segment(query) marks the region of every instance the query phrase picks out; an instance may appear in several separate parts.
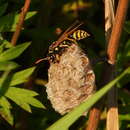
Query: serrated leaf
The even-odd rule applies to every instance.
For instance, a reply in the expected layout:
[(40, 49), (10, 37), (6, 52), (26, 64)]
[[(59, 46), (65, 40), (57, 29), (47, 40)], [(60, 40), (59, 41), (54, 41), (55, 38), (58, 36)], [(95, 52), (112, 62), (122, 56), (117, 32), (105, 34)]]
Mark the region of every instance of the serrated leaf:
[(11, 125), (13, 125), (13, 116), (11, 114), (10, 110), (11, 106), (7, 99), (5, 97), (1, 97), (0, 100), (0, 115)]
[(26, 81), (28, 77), (32, 74), (35, 68), (36, 67), (32, 67), (27, 69), (26, 69), (15, 73), (13, 77), (11, 82), (11, 86), (14, 86), (22, 83)]
[(17, 63), (10, 61), (3, 61), (5, 62), (0, 62), (0, 71), (7, 70), (8, 67), (10, 70), (17, 68), (19, 65)]
[(8, 3), (4, 3), (6, 4), (2, 4), (0, 7), (0, 16), (2, 16), (6, 10)]
[(0, 107), (4, 107), (8, 109), (12, 108), (11, 104), (9, 103), (7, 99), (3, 96), (0, 98)]
[(3, 40), (2, 44), (4, 44), (5, 48), (9, 48), (14, 47), (9, 41), (5, 40)]
[(3, 52), (4, 48), (4, 46), (6, 45), (2, 44), (0, 46), (0, 54)]
[(18, 93), (19, 94), (20, 93), (26, 95), (30, 96), (28, 97), (33, 97), (38, 95), (39, 94), (34, 91), (26, 89), (14, 87), (10, 87), (8, 91), (7, 95), (13, 93), (13, 92), (17, 94)]
[(26, 97), (21, 94), (21, 92), (19, 93), (15, 91), (16, 92), (11, 91), (13, 92), (10, 92), (10, 88), (9, 90), (6, 94), (5, 96), (12, 100), (14, 102), (18, 105), (25, 110), (29, 112), (31, 112), (31, 108), (27, 102), (26, 101)]
[(130, 67), (128, 68), (120, 75), (115, 79), (106, 85), (101, 89), (98, 91), (88, 99), (75, 108), (73, 109), (75, 110), (73, 110), (63, 117), (48, 128), (47, 130), (64, 130), (68, 129), (71, 124), (72, 126), (72, 122), (73, 123), (86, 111), (93, 105), (103, 96), (123, 77), (127, 74), (130, 73)]
[(0, 61), (4, 61), (11, 60), (16, 58), (26, 49), (27, 49), (30, 44), (30, 42), (26, 43), (24, 43), (11, 48), (7, 50), (0, 54)]
[(8, 90), (8, 89), (10, 86), (11, 81), (12, 77), (11, 73), (9, 76), (9, 74), (11, 70), (7, 68), (7, 69), (3, 74), (1, 80), (1, 81), (0, 85), (1, 83), (0, 88), (0, 99), (4, 94), (5, 96), (5, 94)]
[(33, 97), (29, 98), (28, 99), (28, 103), (33, 106), (39, 108), (45, 108), (45, 107), (40, 101), (35, 98), (31, 98)]
[(18, 105), (25, 110), (29, 112), (31, 112), (30, 104), (34, 106), (39, 108), (43, 108), (43, 105), (40, 104), (38, 100), (33, 97), (34, 96), (38, 95), (37, 93), (31, 90), (24, 89), (20, 88), (10, 87), (6, 93), (6, 94), (4, 95), (13, 101)]
[[(5, 16), (1, 17), (0, 24), (0, 32), (15, 31), (17, 23), (18, 23), (19, 18), (20, 14), (16, 13), (13, 13), (9, 14)], [(28, 12), (25, 18), (25, 20), (29, 19), (30, 18), (36, 14), (38, 12), (34, 11), (29, 11), (31, 12)]]

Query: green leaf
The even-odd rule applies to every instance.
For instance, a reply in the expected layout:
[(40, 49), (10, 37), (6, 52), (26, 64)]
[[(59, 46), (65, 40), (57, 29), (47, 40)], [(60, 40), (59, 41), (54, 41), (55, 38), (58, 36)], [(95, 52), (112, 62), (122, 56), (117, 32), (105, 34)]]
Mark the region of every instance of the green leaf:
[[(14, 86), (22, 83), (26, 81), (29, 76), (31, 75), (35, 68), (36, 67), (32, 67), (18, 72), (17, 71), (14, 75), (10, 75), (13, 77), (11, 77), (11, 81), (10, 86)], [(4, 76), (6, 78), (0, 78), (0, 84), (2, 84), (3, 80), (7, 78)], [(8, 76), (8, 74), (5, 75)], [(7, 68), (6, 67), (6, 69), (7, 69)], [(6, 72), (5, 71), (5, 73), (6, 73)]]
[(33, 97), (29, 98), (28, 96), (28, 103), (33, 106), (39, 108), (45, 108), (45, 107), (40, 101), (35, 98), (31, 98)]
[(11, 106), (7, 99), (5, 97), (1, 97), (0, 100), (0, 113), (1, 117), (5, 119), (10, 125), (13, 125), (13, 116), (11, 114), (10, 110)]
[(0, 54), (0, 61), (4, 61), (11, 60), (17, 58), (26, 48), (27, 50), (27, 48), (30, 44), (30, 42), (26, 42), (28, 43), (24, 43), (11, 48), (7, 50)]
[(127, 74), (130, 73), (130, 66), (129, 68), (125, 70), (122, 74), (112, 81), (106, 85), (101, 89), (98, 91), (88, 99), (84, 102), (82, 103), (78, 106), (72, 111), (63, 117), (47, 129), (48, 130), (64, 130), (68, 129), (71, 124), (72, 126), (72, 122), (73, 123), (87, 110), (91, 107), (103, 96), (116, 84), (119, 80)]
[(13, 92), (18, 93), (25, 94), (23, 95), (28, 95), (30, 97), (39, 96), (37, 95), (39, 94), (34, 91), (26, 89), (14, 87), (10, 87), (8, 91), (8, 94), (7, 95), (11, 93), (13, 94)]
[[(9, 14), (0, 18), (1, 19), (0, 22), (0, 32), (15, 31), (17, 23), (18, 23), (19, 18), (20, 14), (16, 13), (13, 13)], [(36, 14), (38, 12), (34, 11), (29, 11), (31, 12), (28, 12), (25, 18), (25, 20), (29, 19), (30, 18)]]
[(22, 83), (26, 81), (28, 77), (32, 74), (35, 68), (36, 67), (32, 67), (27, 69), (26, 69), (15, 73), (13, 76), (11, 83), (11, 86), (14, 86)]
[(6, 3), (0, 6), (0, 16), (2, 16), (6, 10), (6, 9), (8, 5), (8, 3)]
[(5, 48), (9, 48), (14, 47), (9, 41), (5, 40), (3, 40), (2, 44), (4, 44)]
[(0, 92), (0, 98), (1, 96), (2, 98), (3, 94), (4, 96), (7, 91), (9, 87), (11, 82), (12, 77), (11, 73), (9, 76), (9, 74), (11, 70), (7, 68), (7, 69), (3, 74), (1, 79)]
[(17, 68), (19, 65), (17, 63), (10, 61), (3, 61), (5, 62), (0, 62), (0, 71), (7, 70), (8, 67), (10, 70)]
[(34, 96), (38, 95), (37, 93), (31, 90), (23, 89), (22, 88), (10, 87), (6, 93), (6, 95), (4, 95), (13, 101), (18, 105), (25, 110), (29, 112), (31, 112), (30, 104), (33, 106), (40, 108), (45, 108), (38, 100), (33, 97)]
[(37, 14), (37, 12), (35, 11), (31, 11), (27, 13), (25, 19), (26, 20), (27, 20), (33, 16)]
[[(18, 14), (15, 18), (14, 22), (10, 31), (15, 31), (16, 30), (16, 26), (19, 19), (20, 14)], [(38, 12), (35, 11), (31, 11), (27, 13), (25, 19), (26, 20), (27, 20), (33, 16)]]
[(120, 120), (123, 120), (130, 121), (130, 114), (120, 114), (119, 117)]

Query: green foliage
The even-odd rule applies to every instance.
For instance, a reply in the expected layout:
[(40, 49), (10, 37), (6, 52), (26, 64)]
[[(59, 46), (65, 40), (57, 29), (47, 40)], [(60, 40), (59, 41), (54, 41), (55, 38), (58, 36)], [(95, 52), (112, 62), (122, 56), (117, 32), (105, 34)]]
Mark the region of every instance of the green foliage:
[(33, 72), (35, 68), (36, 67), (33, 67), (26, 69), (15, 73), (12, 78), (11, 85), (12, 86), (13, 86), (17, 85), (26, 81), (26, 78), (30, 76)]
[(40, 108), (45, 108), (42, 104), (42, 103), (33, 97), (39, 94), (37, 94), (37, 93), (33, 91), (20, 88), (12, 87), (10, 87), (6, 93), (5, 96), (6, 97), (10, 99), (16, 103), (18, 105), (25, 110), (29, 112), (31, 112), (31, 109), (29, 105), (30, 105)]
[(3, 53), (0, 54), (0, 62), (14, 59), (18, 57), (30, 44), (31, 43), (23, 43), (25, 44), (21, 44), (15, 47), (13, 47), (9, 49), (8, 50), (3, 52)]
[[(16, 58), (22, 53), (27, 49), (30, 44), (31, 43), (24, 43), (13, 47), (13, 46), (4, 51), (5, 50), (3, 48), (1, 52), (0, 55), (0, 70), (3, 71), (4, 71), (0, 78), (0, 114), (9, 124), (13, 125), (13, 116), (11, 113), (10, 109), (12, 108), (10, 103), (9, 103), (8, 99), (10, 99), (26, 111), (31, 112), (31, 108), (30, 105), (40, 108), (45, 108), (42, 103), (35, 98), (33, 97), (38, 95), (39, 94), (31, 90), (27, 90), (22, 88), (12, 87), (23, 83), (28, 80), (27, 79), (33, 72), (35, 68), (36, 67), (33, 67), (26, 69), (13, 73), (12, 74), (11, 70), (17, 68), (19, 65), (16, 63), (9, 60), (12, 60)], [(2, 43), (1, 45), (0, 48), (4, 47)]]
[(0, 114), (9, 124), (13, 125), (13, 115), (11, 113), (10, 109), (12, 108), (11, 105), (7, 99), (3, 96), (3, 97), (0, 98)]
[(19, 65), (17, 63), (10, 61), (3, 61), (5, 62), (0, 62), (0, 71), (3, 71), (7, 69), (8, 68), (12, 70), (13, 69), (17, 68)]
[[(91, 0), (87, 1), (83, 0), (72, 1), (74, 0), (67, 1), (63, 0), (59, 1), (41, 0), (32, 0), (29, 10), (24, 21), (23, 27), (17, 42), (17, 46), (14, 47), (10, 42), (13, 34), (16, 29), (17, 24), (19, 20), (21, 10), (23, 6), (25, 1), (11, 0), (0, 0), (0, 116), (10, 124), (16, 126), (15, 130), (16, 129), (23, 129), (22, 126), (27, 126), (27, 129), (36, 130), (43, 130), (47, 128), (52, 129), (58, 129), (83, 130), (82, 121), (76, 121), (83, 112), (90, 108), (90, 106), (100, 98), (106, 91), (99, 90), (96, 94), (96, 98), (94, 94), (94, 96), (76, 108), (71, 112), (63, 117), (63, 118), (53, 110), (50, 103), (48, 103), (45, 87), (38, 87), (40, 86), (44, 86), (47, 81), (47, 72), (48, 66), (46, 60), (36, 68), (32, 66), (36, 60), (42, 57), (46, 57), (47, 52), (49, 45), (59, 37), (55, 34), (59, 28), (63, 31), (73, 23), (77, 19), (84, 22), (84, 25), (80, 28), (87, 31), (91, 36), (85, 39), (80, 42), (81, 47), (91, 60), (96, 59), (99, 57), (104, 57), (106, 49), (104, 26), (105, 21), (104, 18), (104, 6), (102, 1), (98, 0)], [(121, 82), (117, 82), (118, 92), (118, 99), (120, 126), (120, 130), (125, 130), (130, 128), (130, 115), (129, 111), (130, 107), (130, 90), (129, 88), (130, 84), (129, 73), (119, 81)], [(128, 14), (125, 24), (118, 51), (116, 63), (116, 75), (119, 79), (119, 74), (123, 72), (130, 64), (130, 19)], [(96, 64), (96, 66), (94, 62), (93, 68), (96, 75), (96, 83), (100, 84), (103, 65), (103, 63)], [(37, 84), (35, 84), (25, 87), (33, 90), (27, 90), (23, 87), (25, 82), (28, 81), (28, 77), (33, 74), (34, 74), (33, 82)], [(0, 129), (5, 130), (10, 129), (6, 123), (1, 120), (0, 123)], [(101, 123), (98, 127), (99, 130), (104, 130), (106, 125), (104, 119), (101, 119)], [(44, 109), (44, 107), (38, 99), (42, 100), (43, 103), (46, 104), (47, 109)], [(26, 111), (27, 116), (21, 112), (21, 108)], [(38, 83), (36, 79), (41, 79), (42, 83)], [(21, 118), (25, 118), (25, 122), (21, 121)], [(68, 127), (73, 124), (74, 128)], [(79, 128), (77, 127), (77, 123), (81, 127)], [(88, 115), (85, 119), (87, 120)], [(26, 51), (27, 47), (29, 49)], [(32, 73), (35, 71), (36, 73)], [(36, 92), (32, 91), (35, 90)]]
[(6, 3), (4, 3), (4, 4), (0, 6), (0, 16), (2, 16), (5, 12), (5, 11), (7, 8), (8, 4)]
[[(9, 13), (11, 14), (7, 14), (6, 16), (1, 16), (0, 19), (1, 19), (0, 22), (0, 32), (13, 31), (15, 31), (17, 23), (18, 23), (19, 18), (20, 14), (16, 13)], [(36, 11), (31, 11), (33, 12), (28, 12), (25, 18), (25, 20), (27, 20), (36, 14)]]

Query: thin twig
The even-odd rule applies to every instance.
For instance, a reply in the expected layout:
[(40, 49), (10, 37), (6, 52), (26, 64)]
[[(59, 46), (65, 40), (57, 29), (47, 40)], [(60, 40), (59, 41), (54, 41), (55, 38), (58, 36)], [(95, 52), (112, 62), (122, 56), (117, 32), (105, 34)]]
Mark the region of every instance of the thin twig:
[(24, 19), (28, 11), (30, 4), (31, 0), (25, 0), (25, 2), (23, 8), (22, 7), (21, 11), (18, 23), (17, 24), (16, 30), (13, 35), (11, 41), (12, 45), (14, 45), (15, 46), (20, 34), (24, 21)]
[[(22, 7), (21, 11), (18, 23), (17, 22), (16, 30), (13, 34), (12, 39), (11, 37), (11, 42), (13, 46), (15, 46), (19, 37), (21, 31), (24, 21), (26, 15), (30, 6), (31, 0), (25, 0), (25, 2), (23, 8)], [(26, 117), (26, 113), (24, 112), (22, 112), (20, 119), (21, 117), (20, 121), (21, 119), (21, 127), (20, 125), (19, 130), (22, 129), (20, 130), (27, 129)], [(28, 82), (31, 84), (33, 82), (29, 80)], [(15, 129), (15, 124), (14, 127)]]

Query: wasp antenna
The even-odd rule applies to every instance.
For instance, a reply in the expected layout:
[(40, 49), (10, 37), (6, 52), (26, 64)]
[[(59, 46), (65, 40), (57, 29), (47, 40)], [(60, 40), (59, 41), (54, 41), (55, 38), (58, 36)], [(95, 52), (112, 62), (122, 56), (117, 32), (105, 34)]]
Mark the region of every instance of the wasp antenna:
[(44, 58), (43, 58), (36, 61), (35, 64), (38, 64), (43, 61), (48, 60), (48, 57)]

